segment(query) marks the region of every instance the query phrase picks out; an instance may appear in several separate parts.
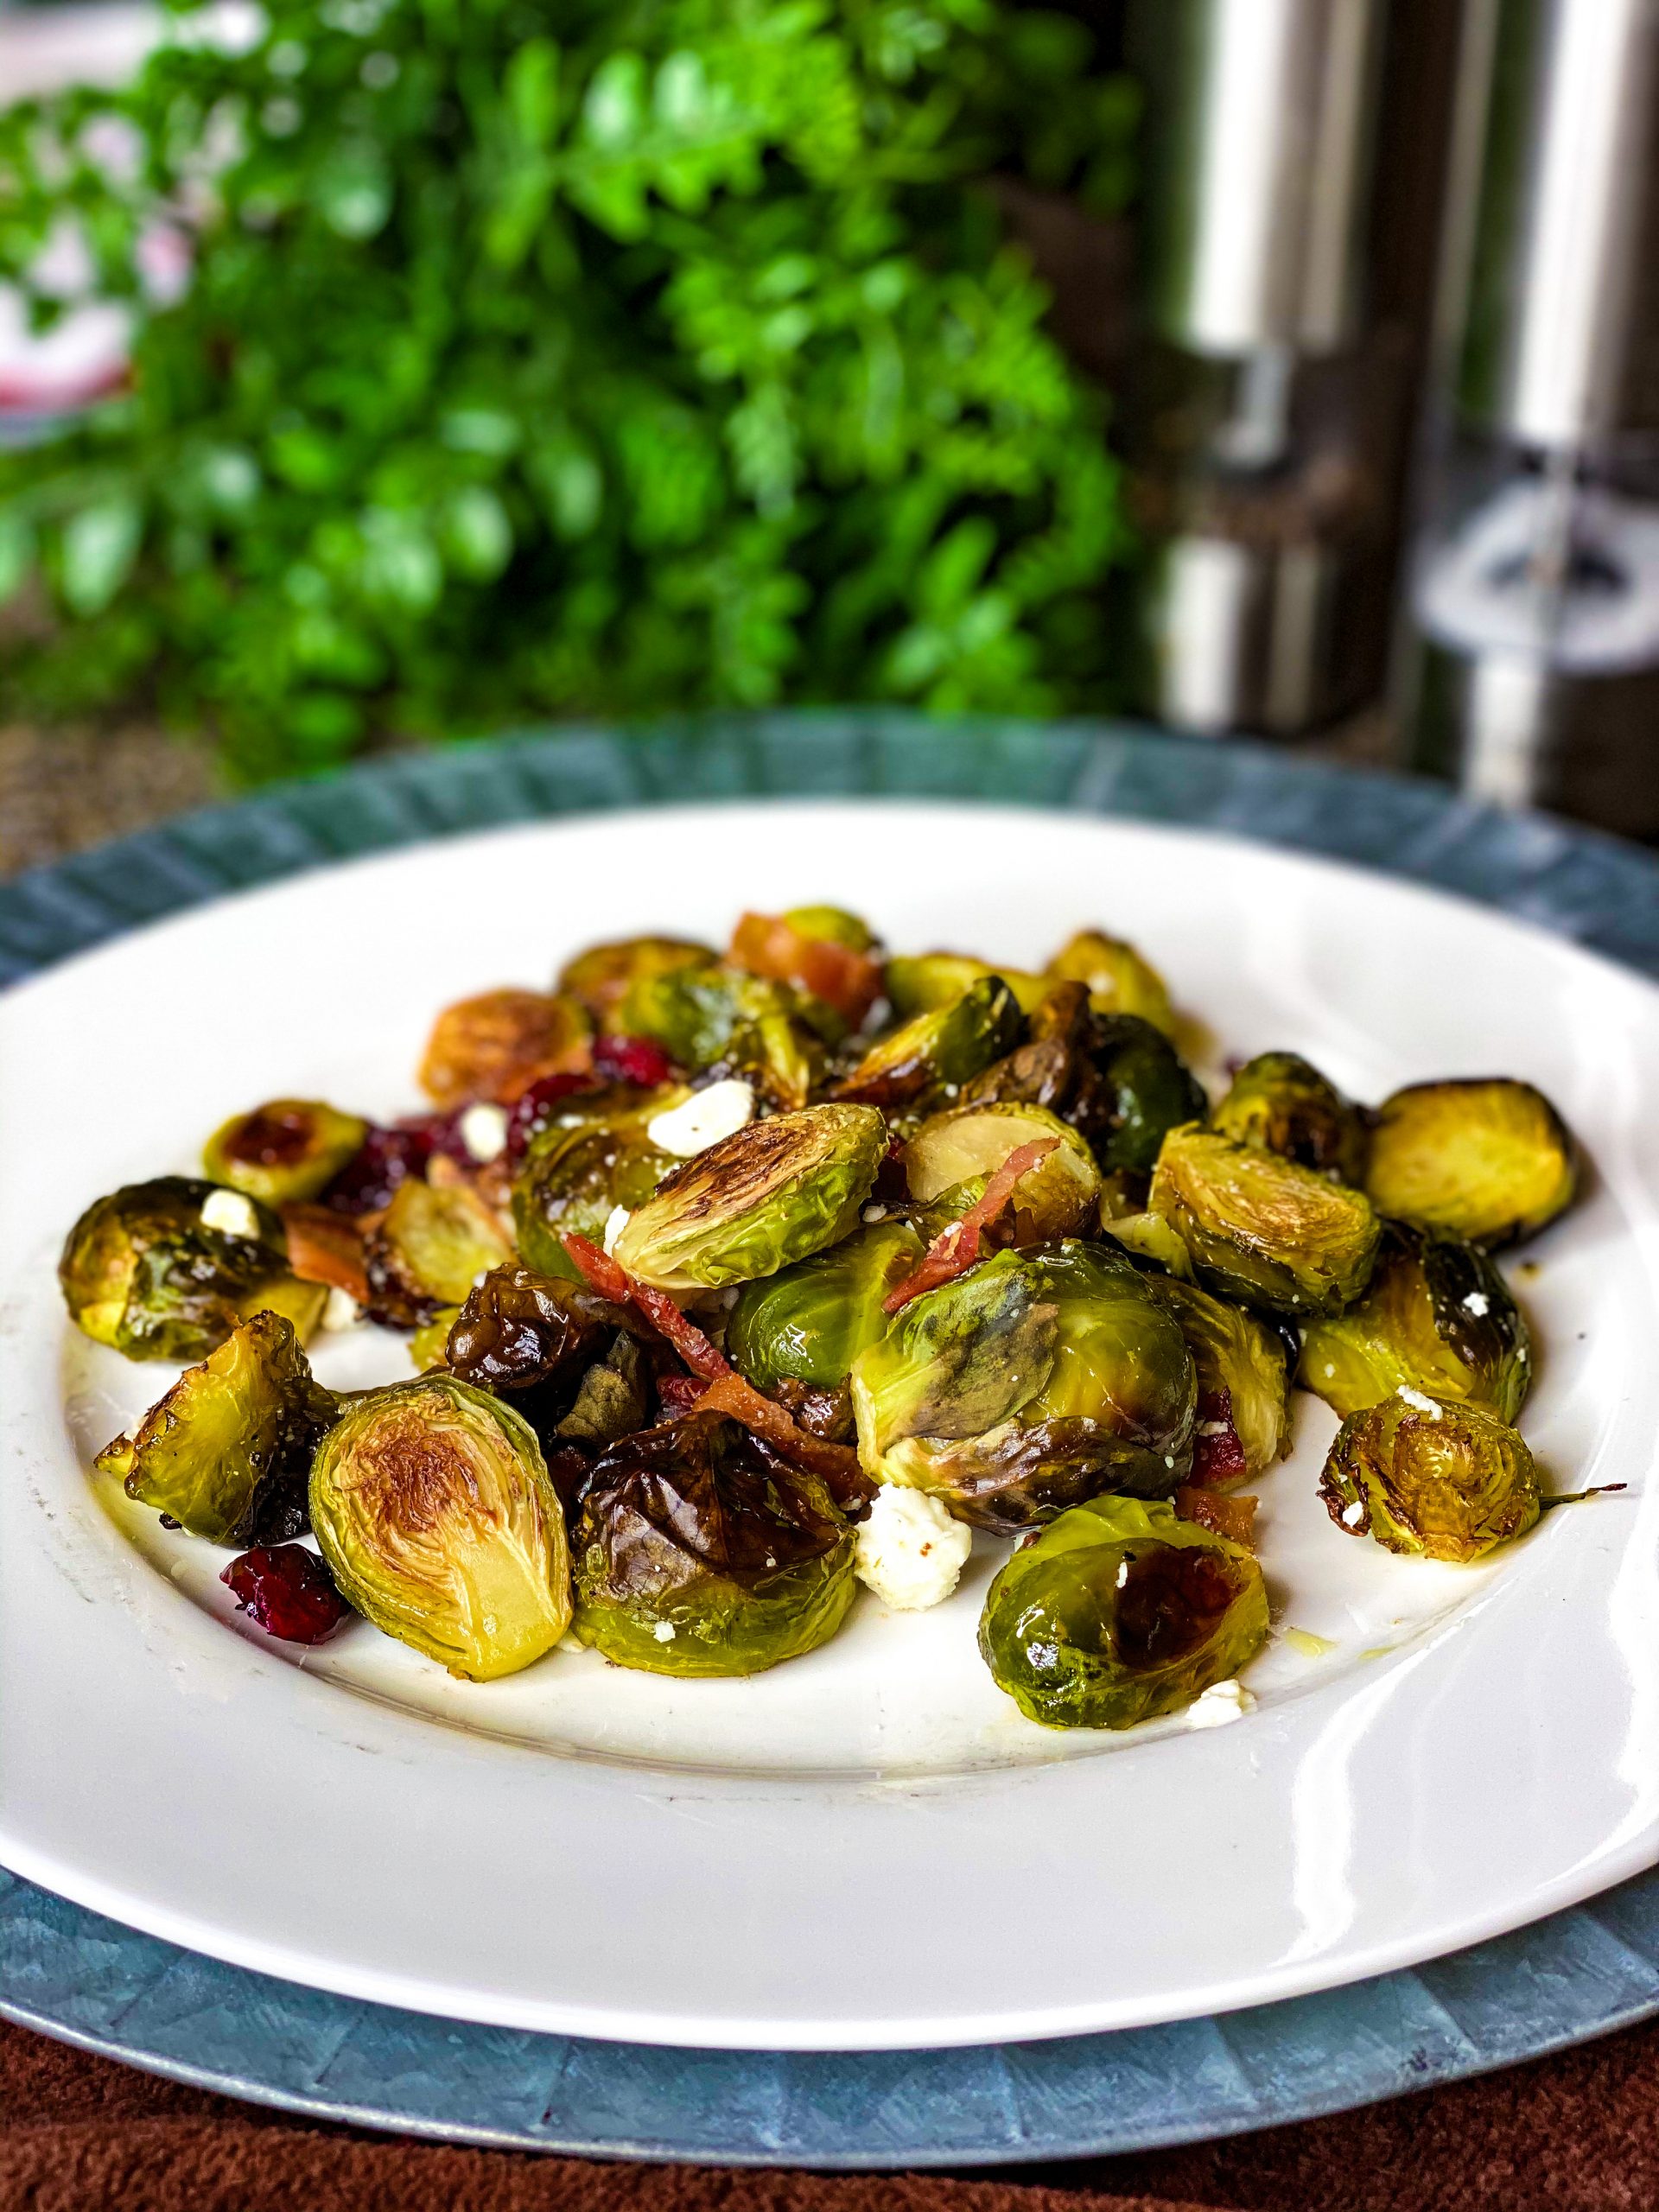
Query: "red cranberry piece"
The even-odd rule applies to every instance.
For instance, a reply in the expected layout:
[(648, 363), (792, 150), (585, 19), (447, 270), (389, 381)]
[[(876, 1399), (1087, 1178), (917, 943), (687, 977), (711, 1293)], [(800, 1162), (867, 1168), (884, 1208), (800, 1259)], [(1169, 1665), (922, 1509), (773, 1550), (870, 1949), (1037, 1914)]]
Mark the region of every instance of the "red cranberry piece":
[(516, 1166), (524, 1154), (532, 1139), (547, 1126), (556, 1106), (569, 1096), (595, 1088), (592, 1076), (563, 1071), (544, 1077), (528, 1085), (518, 1096), (509, 1112), (505, 1154), (510, 1164)]
[(410, 1177), (424, 1177), (433, 1148), (429, 1134), (419, 1127), (372, 1127), (359, 1150), (334, 1179), (323, 1194), (324, 1204), (351, 1216), (378, 1211), (388, 1205), (399, 1184)]
[(603, 1034), (594, 1040), (592, 1057), (595, 1074), (607, 1080), (630, 1083), (644, 1088), (658, 1088), (671, 1080), (676, 1065), (659, 1045), (647, 1039), (619, 1034)]
[(352, 1611), (320, 1556), (300, 1544), (285, 1544), (271, 1548), (258, 1547), (238, 1556), (223, 1572), (219, 1580), (232, 1590), (239, 1609), (274, 1637), (310, 1646), (326, 1640)]
[(1246, 1455), (1233, 1422), (1230, 1393), (1224, 1389), (1201, 1396), (1198, 1407), (1198, 1429), (1195, 1438), (1192, 1479), (1196, 1485), (1215, 1486), (1241, 1478), (1249, 1471)]

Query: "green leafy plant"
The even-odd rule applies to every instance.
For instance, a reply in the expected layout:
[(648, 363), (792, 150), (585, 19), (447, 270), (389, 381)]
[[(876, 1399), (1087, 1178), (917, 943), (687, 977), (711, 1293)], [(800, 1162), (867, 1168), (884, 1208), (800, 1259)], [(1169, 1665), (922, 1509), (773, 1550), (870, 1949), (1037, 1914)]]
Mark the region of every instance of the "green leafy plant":
[[(90, 250), (100, 294), (132, 301), (137, 317), (131, 385), (64, 438), (0, 458), (0, 601), (12, 600), (0, 704), (62, 711), (137, 698), (215, 731), (239, 775), (326, 765), (372, 735), (467, 733), (517, 715), (861, 697), (1040, 713), (1099, 698), (1105, 668), (1096, 593), (1123, 537), (1118, 479), (1103, 440), (1103, 408), (1044, 330), (1046, 299), (979, 181), (1003, 171), (1111, 206), (1125, 179), (1134, 101), (1074, 17), (957, 0), (271, 0), (257, 43), (233, 55), (194, 35), (189, 10), (131, 87), (18, 106), (0, 118), (0, 272), (26, 283), (43, 245), (72, 224)], [(161, 219), (188, 238), (193, 274), (177, 299), (145, 298), (141, 241)]]

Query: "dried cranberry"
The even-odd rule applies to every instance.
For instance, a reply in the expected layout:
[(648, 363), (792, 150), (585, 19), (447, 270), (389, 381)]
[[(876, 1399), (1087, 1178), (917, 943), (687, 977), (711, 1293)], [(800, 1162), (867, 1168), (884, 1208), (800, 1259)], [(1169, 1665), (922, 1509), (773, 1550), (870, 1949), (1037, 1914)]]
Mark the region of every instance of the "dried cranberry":
[(1249, 1472), (1247, 1458), (1233, 1421), (1230, 1392), (1224, 1389), (1201, 1396), (1198, 1407), (1198, 1427), (1194, 1444), (1192, 1480), (1196, 1485), (1214, 1487), (1238, 1479)]
[(594, 1041), (592, 1057), (595, 1074), (607, 1080), (630, 1083), (646, 1089), (661, 1087), (675, 1076), (675, 1064), (659, 1045), (647, 1039), (619, 1034), (602, 1034)]
[(353, 1216), (384, 1211), (401, 1183), (411, 1177), (423, 1177), (433, 1150), (429, 1136), (417, 1128), (373, 1127), (359, 1148), (324, 1191), (323, 1201), (333, 1209)]
[(690, 1411), (709, 1387), (708, 1382), (700, 1377), (676, 1373), (662, 1373), (657, 1378), (658, 1393), (663, 1414), (665, 1418), (675, 1418)]
[(269, 1634), (285, 1641), (308, 1645), (319, 1644), (333, 1633), (353, 1610), (340, 1593), (322, 1558), (299, 1544), (285, 1544), (274, 1548), (257, 1548), (237, 1557), (223, 1572), (219, 1580), (233, 1592), (238, 1606)]
[(527, 1150), (532, 1139), (547, 1126), (556, 1104), (571, 1095), (595, 1088), (593, 1077), (584, 1074), (563, 1072), (547, 1075), (527, 1086), (516, 1099), (509, 1113), (506, 1142), (506, 1159), (515, 1166)]

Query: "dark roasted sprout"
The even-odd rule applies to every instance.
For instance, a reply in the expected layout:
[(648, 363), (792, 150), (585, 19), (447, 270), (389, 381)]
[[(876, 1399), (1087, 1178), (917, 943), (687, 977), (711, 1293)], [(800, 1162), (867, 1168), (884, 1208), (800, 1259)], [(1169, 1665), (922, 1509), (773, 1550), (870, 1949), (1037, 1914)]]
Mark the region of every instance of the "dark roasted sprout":
[(905, 1147), (903, 1163), (910, 1197), (925, 1209), (961, 1186), (973, 1185), (975, 1197), (1014, 1151), (1034, 1141), (1052, 1141), (1056, 1148), (1022, 1177), (1015, 1188), (1007, 1243), (1022, 1245), (1046, 1243), (1080, 1233), (1092, 1219), (1099, 1194), (1100, 1177), (1089, 1146), (1074, 1128), (1042, 1106), (998, 1103), (952, 1109), (923, 1122)]
[(226, 1122), (204, 1146), (203, 1167), (213, 1182), (238, 1189), (274, 1209), (317, 1198), (359, 1151), (370, 1131), (367, 1122), (318, 1101), (279, 1098)]
[(1048, 964), (1047, 975), (1055, 981), (1082, 982), (1088, 988), (1094, 1008), (1103, 1014), (1136, 1016), (1166, 1033), (1173, 1032), (1175, 1020), (1167, 988), (1162, 978), (1130, 944), (1096, 931), (1084, 931), (1075, 934)]
[(635, 1337), (647, 1332), (631, 1314), (573, 1281), (545, 1276), (518, 1265), (494, 1269), (474, 1287), (448, 1328), (442, 1362), (448, 1373), (505, 1398), (529, 1421), (546, 1450), (565, 1441), (598, 1448), (648, 1423), (652, 1375)]
[(1045, 977), (1011, 967), (993, 965), (977, 958), (943, 951), (917, 957), (896, 957), (887, 961), (884, 970), (885, 991), (895, 1018), (900, 1021), (954, 1002), (976, 983), (990, 977), (1000, 979), (1012, 993), (1021, 1013), (1033, 1014), (1051, 986)]
[(204, 1223), (203, 1208), (213, 1201), (217, 1185), (197, 1179), (169, 1176), (123, 1188), (93, 1204), (71, 1230), (60, 1261), (59, 1279), (70, 1315), (84, 1333), (134, 1359), (200, 1360), (224, 1342), (239, 1320), (264, 1308), (289, 1319), (302, 1339), (315, 1327), (327, 1298), (323, 1285), (301, 1281), (288, 1269), (285, 1235), (276, 1215), (244, 1193), (221, 1193), (246, 1215), (256, 1235), (231, 1234)]
[(1243, 1463), (1229, 1472), (1229, 1478), (1258, 1476), (1291, 1450), (1289, 1394), (1294, 1354), (1278, 1328), (1236, 1304), (1213, 1296), (1192, 1282), (1170, 1275), (1148, 1275), (1144, 1285), (1150, 1295), (1174, 1316), (1196, 1363), (1198, 1395), (1198, 1459), (1220, 1458), (1204, 1452), (1207, 1433), (1223, 1422), (1237, 1441)]
[(1213, 1128), (1224, 1135), (1262, 1147), (1299, 1164), (1348, 1184), (1363, 1186), (1370, 1143), (1367, 1116), (1306, 1060), (1292, 1052), (1274, 1052), (1259, 1055), (1241, 1067), (1211, 1117)]
[(696, 1412), (620, 1442), (596, 1464), (585, 1487), (574, 1536), (576, 1636), (616, 1664), (683, 1676), (748, 1675), (814, 1649), (836, 1633), (854, 1595), (852, 1531), (818, 1479), (786, 1465), (770, 1447), (733, 1421)]
[(1494, 1077), (1415, 1084), (1395, 1092), (1376, 1112), (1366, 1186), (1379, 1212), (1493, 1249), (1536, 1232), (1567, 1208), (1576, 1192), (1576, 1149), (1569, 1132), (1548, 1100), (1529, 1084)]
[(1151, 1297), (1132, 1262), (1105, 1247), (1070, 1240), (1029, 1253), (1004, 1250), (902, 1308), (887, 1335), (861, 1355), (851, 1371), (861, 1461), (874, 1478), (930, 1491), (969, 1524), (1003, 1533), (1025, 1529), (1102, 1491), (1167, 1497), (1190, 1471), (1197, 1402), (1196, 1369), (1178, 1323)]
[(988, 975), (970, 984), (959, 996), (916, 1014), (870, 1046), (856, 1065), (830, 1087), (834, 1098), (893, 1109), (938, 1105), (954, 1098), (969, 1081), (1010, 1049), (1020, 1033), (1020, 1012), (1012, 992), (1001, 977)]
[(1173, 1130), (1164, 1140), (1152, 1181), (1149, 1205), (1182, 1236), (1200, 1285), (1220, 1295), (1287, 1319), (1336, 1313), (1362, 1294), (1370, 1277), (1380, 1234), (1379, 1221), (1364, 1195), (1255, 1145), (1244, 1144), (1192, 1124)]
[(237, 1326), (202, 1363), (189, 1368), (146, 1415), (133, 1436), (119, 1435), (97, 1456), (97, 1467), (122, 1479), (128, 1495), (209, 1541), (227, 1545), (295, 1535), (303, 1529), (305, 1484), (315, 1447), (339, 1414), (334, 1396), (315, 1382), (291, 1324), (274, 1313), (260, 1312)]
[(995, 1681), (1028, 1718), (1048, 1726), (1122, 1729), (1186, 1706), (1213, 1685), (1230, 1679), (1258, 1653), (1268, 1634), (1268, 1606), (1262, 1570), (1249, 1551), (1176, 1515), (1166, 1504), (1100, 1496), (1061, 1515), (1004, 1565), (988, 1592), (979, 1631), (979, 1649)]
[(461, 1306), (480, 1275), (512, 1257), (512, 1244), (495, 1214), (470, 1186), (460, 1182), (439, 1185), (412, 1178), (400, 1185), (386, 1212), (365, 1241), (370, 1312), (393, 1326), (417, 1327), (433, 1319), (441, 1307)]
[(1541, 1508), (1533, 1456), (1517, 1431), (1480, 1406), (1434, 1398), (1408, 1387), (1395, 1395), (1347, 1416), (1331, 1448), (1321, 1479), (1321, 1495), (1332, 1520), (1351, 1535), (1371, 1536), (1390, 1551), (1457, 1563), (1470, 1563), (1535, 1525)]
[(1532, 1351), (1525, 1318), (1492, 1261), (1477, 1246), (1393, 1221), (1385, 1225), (1377, 1262), (1364, 1298), (1339, 1315), (1312, 1322), (1305, 1335), (1299, 1379), (1344, 1417), (1390, 1396), (1403, 1384), (1437, 1398), (1482, 1406), (1506, 1422), (1515, 1421), (1531, 1382)]
[(705, 967), (685, 965), (639, 976), (615, 1010), (614, 1025), (625, 1033), (652, 1039), (684, 1070), (743, 1077), (779, 1111), (804, 1107), (823, 1072), (824, 1041), (839, 1039), (846, 1027), (832, 1010), (790, 986), (721, 963)]
[(446, 1375), (435, 1375), (369, 1394), (351, 1405), (324, 1440), (313, 1464), (309, 1491), (311, 1518), (322, 1554), (342, 1593), (372, 1624), (463, 1677), (484, 1681), (518, 1671), (550, 1651), (569, 1624), (571, 1599), (564, 1516), (534, 1433), (520, 1415), (493, 1394)]
[(728, 1352), (747, 1379), (771, 1395), (791, 1382), (810, 1390), (830, 1391), (843, 1386), (858, 1356), (887, 1332), (883, 1300), (922, 1260), (923, 1242), (909, 1224), (894, 1219), (860, 1229), (838, 1244), (742, 1288), (729, 1315), (726, 1342)]
[(557, 992), (578, 1001), (602, 1032), (618, 1027), (615, 1017), (633, 987), (677, 969), (713, 967), (719, 958), (713, 948), (691, 940), (647, 936), (602, 944), (590, 948), (565, 964), (557, 979)]
[(526, 1263), (545, 1274), (574, 1277), (576, 1273), (560, 1239), (571, 1232), (601, 1245), (611, 1215), (619, 1207), (630, 1211), (642, 1205), (680, 1162), (652, 1144), (642, 1122), (632, 1118), (623, 1122), (578, 1120), (574, 1127), (555, 1124), (532, 1141), (512, 1188), (512, 1206), (518, 1249)]

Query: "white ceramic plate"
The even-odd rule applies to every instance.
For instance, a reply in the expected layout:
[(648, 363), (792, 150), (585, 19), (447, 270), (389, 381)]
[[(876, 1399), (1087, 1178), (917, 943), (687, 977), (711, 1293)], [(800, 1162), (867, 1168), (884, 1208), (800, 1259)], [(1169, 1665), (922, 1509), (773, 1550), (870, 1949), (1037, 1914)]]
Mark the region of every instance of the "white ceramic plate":
[[(510, 830), (343, 866), (194, 912), (65, 965), (0, 1001), (0, 1859), (22, 1874), (153, 1933), (245, 1965), (373, 1999), (503, 2024), (691, 2045), (894, 2048), (1048, 2036), (1216, 2011), (1345, 1981), (1464, 1945), (1573, 1902), (1659, 1858), (1659, 1503), (1649, 1476), (1659, 1421), (1659, 992), (1558, 940), (1474, 906), (1349, 869), (1202, 834), (973, 808), (777, 804), (657, 812)], [(172, 1378), (92, 1347), (65, 1325), (52, 1273), (64, 1230), (94, 1194), (152, 1173), (190, 1168), (200, 1135), (265, 1096), (314, 1093), (387, 1115), (417, 1105), (409, 1075), (435, 1007), (496, 982), (540, 982), (580, 944), (656, 926), (720, 939), (741, 906), (775, 908), (813, 896), (861, 909), (897, 947), (956, 944), (1034, 965), (1078, 924), (1096, 921), (1140, 941), (1228, 1052), (1299, 1048), (1362, 1097), (1436, 1074), (1517, 1072), (1543, 1084), (1586, 1139), (1598, 1171), (1579, 1210), (1512, 1265), (1540, 1344), (1527, 1432), (1557, 1488), (1622, 1480), (1627, 1494), (1556, 1513), (1490, 1567), (1466, 1571), (1399, 1560), (1335, 1529), (1313, 1495), (1333, 1416), (1299, 1397), (1295, 1455), (1262, 1480), (1262, 1547), (1281, 1635), (1248, 1674), (1258, 1709), (1224, 1730), (1054, 1734), (1022, 1721), (976, 1656), (977, 1608), (1001, 1548), (985, 1543), (954, 1600), (929, 1615), (889, 1616), (868, 1593), (831, 1646), (751, 1681), (671, 1683), (565, 1650), (504, 1683), (466, 1686), (357, 1624), (311, 1656), (272, 1643), (236, 1618), (215, 1575), (226, 1555), (163, 1531), (88, 1469), (92, 1452)], [(324, 1346), (318, 1371), (338, 1383), (406, 1374), (402, 1343), (367, 1332)]]

